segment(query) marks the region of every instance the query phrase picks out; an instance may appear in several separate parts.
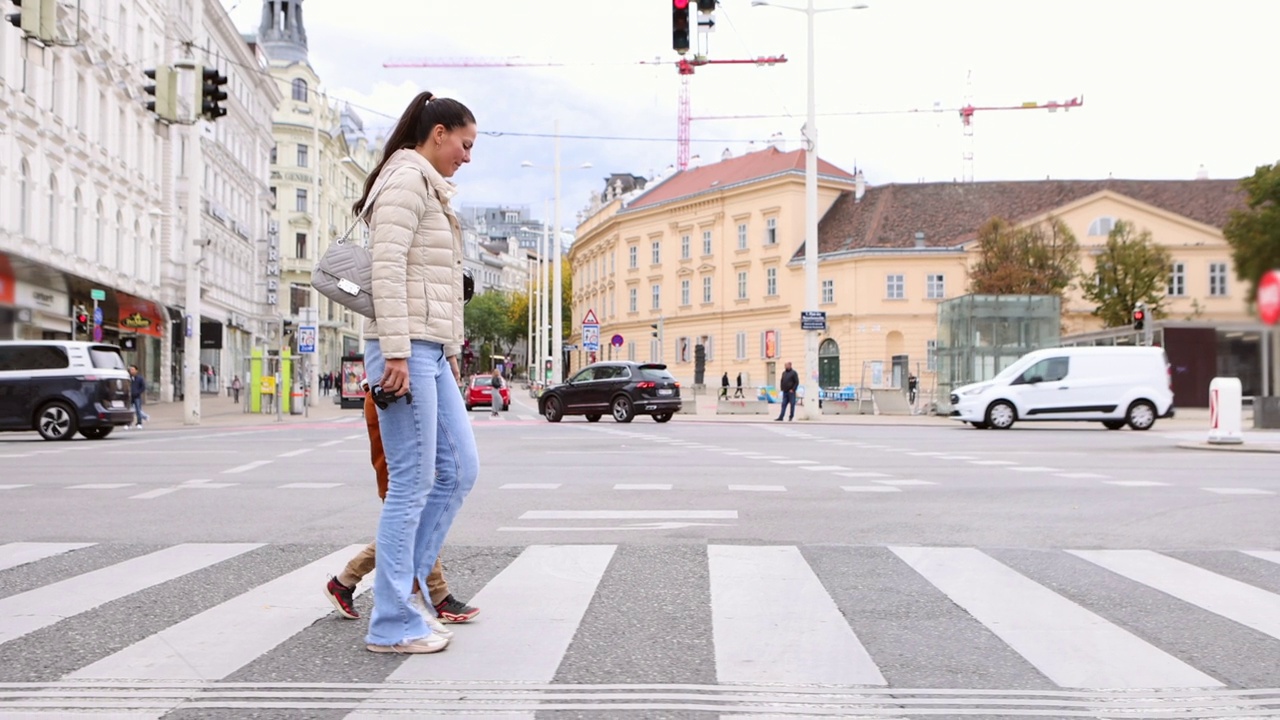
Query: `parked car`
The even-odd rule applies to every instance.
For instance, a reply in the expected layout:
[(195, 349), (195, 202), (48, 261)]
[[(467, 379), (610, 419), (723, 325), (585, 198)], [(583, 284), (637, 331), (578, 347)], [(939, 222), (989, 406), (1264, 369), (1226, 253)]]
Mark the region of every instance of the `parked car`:
[(605, 414), (611, 414), (617, 422), (628, 423), (638, 414), (651, 415), (656, 422), (665, 423), (681, 408), (679, 384), (663, 364), (626, 362), (599, 362), (583, 368), (564, 383), (547, 389), (539, 398), (539, 412), (550, 422), (559, 422), (565, 415), (584, 415), (589, 422), (597, 422)]
[[(464, 398), (467, 411), (471, 411), (475, 405), (490, 406), (494, 404), (492, 396), (492, 375), (473, 375), (467, 386), (465, 398)], [(509, 410), (510, 400), (509, 382), (500, 388), (500, 398), (501, 410), (505, 411)]]
[(1020, 358), (991, 380), (958, 387), (951, 393), (952, 417), (980, 429), (1008, 429), (1017, 421), (1097, 421), (1113, 431), (1128, 426), (1135, 430), (1149, 430), (1158, 418), (1174, 416), (1174, 400), (1170, 367), (1163, 349), (1158, 347), (1065, 347), (1033, 351)]
[(89, 439), (105, 439), (118, 425), (128, 425), (134, 421), (130, 392), (130, 378), (119, 349), (115, 346), (98, 343), (73, 341), (0, 341), (0, 431), (37, 431), (45, 440), (66, 440), (78, 433)]

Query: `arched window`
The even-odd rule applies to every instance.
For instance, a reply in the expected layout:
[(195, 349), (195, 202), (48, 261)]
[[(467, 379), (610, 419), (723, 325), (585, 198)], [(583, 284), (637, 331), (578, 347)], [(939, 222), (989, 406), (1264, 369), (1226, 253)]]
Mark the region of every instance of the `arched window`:
[(124, 238), (125, 226), (123, 214), (121, 210), (117, 210), (115, 218), (116, 222), (115, 229), (115, 269), (122, 272), (127, 268), (127, 259), (126, 244)]
[(1108, 216), (1103, 216), (1094, 220), (1089, 227), (1088, 234), (1091, 237), (1108, 237), (1115, 225), (1115, 219)]
[(134, 277), (144, 282), (148, 280), (145, 274), (146, 265), (145, 261), (147, 256), (146, 249), (142, 244), (142, 235), (140, 221), (135, 219), (133, 227), (133, 236), (132, 240), (134, 245), (133, 272)]
[(159, 282), (160, 273), (159, 270), (159, 255), (157, 248), (156, 230), (153, 227), (150, 232), (149, 243), (147, 249), (148, 281), (154, 284)]
[(29, 218), (31, 202), (31, 189), (30, 166), (24, 158), (20, 163), (19, 174), (18, 219), (19, 234), (24, 237), (29, 236)]
[(94, 261), (101, 263), (105, 255), (105, 230), (104, 226), (105, 218), (105, 208), (101, 198), (96, 202), (95, 227), (95, 250)]
[(292, 100), (306, 103), (308, 99), (308, 86), (306, 80), (301, 78), (295, 78), (292, 82)]
[(48, 206), (47, 227), (48, 235), (47, 240), (51, 247), (58, 249), (63, 249), (63, 244), (62, 239), (58, 236), (57, 219), (58, 210), (57, 187), (56, 175), (51, 174), (49, 178), (48, 193)]
[(77, 257), (84, 257), (84, 240), (82, 236), (83, 222), (83, 197), (80, 189), (77, 187), (74, 191), (73, 197), (72, 216), (73, 221), (71, 243), (74, 249), (74, 252)]

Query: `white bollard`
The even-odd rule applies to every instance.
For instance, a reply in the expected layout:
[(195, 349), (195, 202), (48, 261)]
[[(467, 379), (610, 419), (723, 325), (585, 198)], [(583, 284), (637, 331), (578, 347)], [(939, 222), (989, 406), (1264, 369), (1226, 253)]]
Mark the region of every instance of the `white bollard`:
[(1242, 386), (1239, 378), (1229, 377), (1217, 377), (1210, 382), (1210, 427), (1208, 439), (1209, 444), (1242, 444)]

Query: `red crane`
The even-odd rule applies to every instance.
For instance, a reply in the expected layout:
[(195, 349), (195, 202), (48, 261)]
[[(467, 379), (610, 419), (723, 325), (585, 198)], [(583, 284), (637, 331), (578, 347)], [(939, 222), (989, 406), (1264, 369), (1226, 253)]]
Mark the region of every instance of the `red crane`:
[[(713, 64), (749, 64), (759, 66), (773, 65), (788, 62), (784, 55), (733, 60), (712, 60), (700, 54), (690, 58), (682, 58), (674, 62), (657, 60), (637, 61), (633, 63), (597, 63), (602, 64), (640, 64), (659, 65), (674, 64), (681, 79), (677, 125), (677, 166), (681, 171), (687, 168), (690, 156), (690, 103), (689, 76), (693, 75), (696, 67)], [(453, 58), (392, 60), (384, 63), (383, 68), (494, 68), (517, 67), (555, 67), (568, 65), (562, 62), (530, 60), (518, 57), (504, 58)]]

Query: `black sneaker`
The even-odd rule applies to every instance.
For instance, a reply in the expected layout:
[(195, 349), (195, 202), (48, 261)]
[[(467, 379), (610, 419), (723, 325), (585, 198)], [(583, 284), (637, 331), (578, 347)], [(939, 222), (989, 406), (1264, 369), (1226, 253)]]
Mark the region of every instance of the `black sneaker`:
[(361, 614), (354, 608), (353, 599), (353, 588), (348, 588), (342, 584), (334, 577), (328, 581), (325, 593), (341, 616), (351, 619), (359, 619)]
[(451, 594), (435, 605), (440, 621), (447, 623), (464, 623), (470, 621), (479, 614), (480, 610), (458, 600)]

